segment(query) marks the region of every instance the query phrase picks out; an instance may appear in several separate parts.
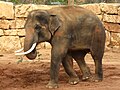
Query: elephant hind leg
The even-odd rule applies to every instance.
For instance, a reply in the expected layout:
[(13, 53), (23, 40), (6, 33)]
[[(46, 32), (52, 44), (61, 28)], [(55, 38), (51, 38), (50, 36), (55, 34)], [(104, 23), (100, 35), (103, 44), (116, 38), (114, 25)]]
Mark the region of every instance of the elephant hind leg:
[(90, 46), (92, 46), (90, 50), (92, 58), (94, 59), (95, 65), (95, 80), (93, 81), (102, 81), (103, 77), (102, 63), (103, 54), (104, 54), (105, 40), (105, 35), (104, 31), (100, 30), (99, 31), (99, 27), (98, 29), (95, 30), (99, 32), (97, 33), (95, 33), (93, 37), (92, 45)]
[(77, 63), (81, 70), (83, 74), (82, 79), (84, 81), (89, 79), (91, 75), (90, 69), (89, 68), (85, 62), (84, 58), (85, 56), (88, 52), (87, 52), (83, 50), (79, 51), (77, 51), (72, 54), (73, 57)]
[(71, 85), (75, 85), (75, 84), (79, 83), (79, 78), (73, 68), (73, 58), (71, 56), (67, 55), (62, 62), (64, 68), (66, 73), (68, 74), (69, 78), (69, 82)]
[(91, 55), (94, 61), (95, 65), (95, 76), (94, 81), (102, 81), (103, 77), (102, 63), (102, 60), (104, 52), (104, 48), (101, 48), (101, 46), (96, 44), (94, 44), (98, 46), (97, 48), (95, 45), (91, 51)]
[(102, 55), (98, 55), (95, 53), (91, 53), (93, 60), (94, 58), (95, 66), (95, 77), (93, 79), (93, 81), (99, 82), (97, 81), (102, 81), (103, 77), (102, 63)]

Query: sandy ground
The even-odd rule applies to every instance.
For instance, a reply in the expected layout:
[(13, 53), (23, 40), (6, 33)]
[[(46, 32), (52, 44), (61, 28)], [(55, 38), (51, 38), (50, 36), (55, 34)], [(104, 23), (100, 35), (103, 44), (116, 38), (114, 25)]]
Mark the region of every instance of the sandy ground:
[[(37, 59), (33, 61), (27, 60), (23, 60), (23, 61), (18, 63), (18, 57), (15, 56), (14, 53), (10, 54), (1, 54), (0, 57), (0, 90), (49, 90), (45, 87), (49, 80), (49, 76), (50, 60), (50, 49), (41, 49), (40, 52), (40, 57), (37, 57)], [(55, 90), (120, 90), (120, 53), (105, 52), (103, 60), (103, 66), (104, 76), (104, 80), (101, 82), (97, 82), (81, 81), (76, 85), (72, 85), (68, 84), (68, 80), (69, 78), (66, 74), (64, 70), (62, 64), (61, 66), (59, 76), (59, 88)], [(91, 71), (94, 75), (94, 63), (89, 53), (86, 57), (86, 61), (91, 70)], [(81, 75), (82, 75), (76, 63), (74, 61), (74, 68), (81, 80)], [(51, 88), (50, 90), (52, 90)]]

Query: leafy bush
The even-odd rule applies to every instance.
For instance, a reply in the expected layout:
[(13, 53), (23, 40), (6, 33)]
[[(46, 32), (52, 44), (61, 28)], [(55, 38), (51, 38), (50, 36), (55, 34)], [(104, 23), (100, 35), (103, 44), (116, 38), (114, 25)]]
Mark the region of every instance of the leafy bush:
[[(20, 3), (27, 4), (31, 3), (34, 4), (45, 4), (49, 5), (53, 4), (51, 5), (56, 4), (66, 5), (68, 1), (69, 0), (3, 0), (1, 1), (6, 1), (13, 2), (15, 4), (22, 4)], [(77, 4), (91, 3), (98, 3), (103, 2), (110, 3), (114, 3), (115, 2), (120, 3), (120, 0), (74, 0), (74, 3)]]
[(22, 3), (27, 4), (27, 3), (38, 4), (67, 4), (67, 0), (1, 0), (3, 1), (7, 1), (15, 3), (13, 4), (18, 4)]

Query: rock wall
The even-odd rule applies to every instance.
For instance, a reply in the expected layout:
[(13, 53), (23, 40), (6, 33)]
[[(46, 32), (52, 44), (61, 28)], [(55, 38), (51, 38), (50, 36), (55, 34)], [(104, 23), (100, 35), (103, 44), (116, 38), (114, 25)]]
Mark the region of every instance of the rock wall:
[[(18, 49), (22, 47), (24, 42), (25, 32), (24, 27), (25, 21), (29, 11), (37, 9), (49, 9), (53, 7), (59, 7), (57, 6), (53, 6), (41, 5), (25, 4), (17, 5), (13, 5), (13, 3), (0, 1), (0, 48), (0, 53), (11, 53)], [(106, 37), (107, 35), (106, 42), (106, 50), (110, 50), (118, 52), (120, 52), (120, 4), (111, 4), (102, 3), (98, 4), (91, 4), (81, 5), (81, 6), (90, 10), (94, 12), (100, 19), (103, 23), (106, 30)], [(49, 44), (45, 42), (39, 45), (40, 48), (51, 48), (50, 44)]]

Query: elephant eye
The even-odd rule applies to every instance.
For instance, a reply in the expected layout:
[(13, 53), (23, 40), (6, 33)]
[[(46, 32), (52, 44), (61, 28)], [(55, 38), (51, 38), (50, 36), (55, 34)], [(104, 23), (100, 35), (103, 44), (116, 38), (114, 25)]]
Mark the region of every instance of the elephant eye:
[(35, 28), (35, 30), (40, 30), (42, 28), (38, 25), (36, 25)]

